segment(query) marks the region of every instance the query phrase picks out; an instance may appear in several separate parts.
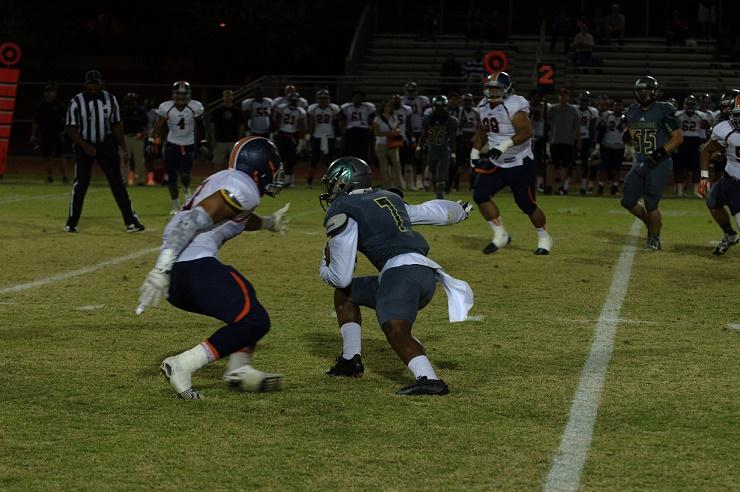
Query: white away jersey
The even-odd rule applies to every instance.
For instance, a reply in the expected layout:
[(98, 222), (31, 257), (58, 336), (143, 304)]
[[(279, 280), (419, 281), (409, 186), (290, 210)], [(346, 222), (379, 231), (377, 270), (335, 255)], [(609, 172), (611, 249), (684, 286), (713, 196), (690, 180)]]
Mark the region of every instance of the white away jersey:
[(405, 96), (402, 99), (402, 104), (409, 106), (412, 110), (411, 121), (411, 130), (415, 133), (420, 133), (423, 128), (422, 123), (424, 112), (427, 108), (431, 107), (430, 99), (426, 96), (418, 95), (412, 98)]
[(259, 101), (254, 98), (249, 98), (242, 101), (241, 108), (247, 119), (247, 124), (251, 132), (263, 134), (269, 133), (271, 124), (271, 116), (273, 105), (273, 101), (268, 98), (264, 97)]
[[(492, 109), (487, 99), (478, 109), (482, 126), (487, 134), (487, 142), (490, 149), (515, 135), (515, 130), (512, 123), (512, 119), (516, 113), (523, 112), (529, 117), (529, 103), (524, 97), (516, 95), (510, 95)], [(533, 158), (531, 138), (511, 147), (498, 158), (493, 161), (498, 167), (507, 168), (523, 165), (523, 159), (527, 157)]]
[(398, 122), (398, 126), (405, 142), (408, 143), (407, 127), (406, 126), (409, 119), (412, 113), (412, 109), (408, 105), (401, 104), (399, 108), (393, 110), (393, 114), (396, 118)]
[(717, 124), (713, 129), (710, 139), (718, 142), (724, 148), (726, 155), (726, 163), (725, 172), (736, 179), (740, 179), (740, 132), (734, 129), (730, 121), (725, 120)]
[(625, 117), (623, 113), (618, 115), (611, 111), (607, 111), (602, 114), (599, 125), (603, 130), (602, 140), (601, 140), (600, 144), (607, 148), (616, 149), (620, 149), (624, 148), (623, 135), (625, 128)]
[(467, 110), (461, 106), (458, 111), (457, 118), (459, 122), (458, 129), (458, 135), (468, 134), (472, 135), (477, 131), (480, 126), (480, 116), (478, 111), (474, 108)]
[(167, 120), (168, 130), (167, 142), (179, 145), (195, 145), (195, 120), (204, 114), (204, 106), (198, 101), (192, 100), (185, 105), (181, 110), (176, 107), (173, 100), (162, 102), (157, 110), (157, 115)]
[(163, 246), (175, 223), (180, 220), (180, 214), (187, 214), (204, 199), (220, 191), (226, 201), (233, 207), (242, 211), (234, 218), (213, 225), (207, 229), (199, 232), (178, 257), (177, 262), (188, 261), (206, 257), (217, 257), (218, 251), (224, 243), (244, 231), (246, 220), (260, 203), (260, 197), (257, 185), (246, 173), (232, 169), (227, 169), (216, 173), (205, 179), (196, 190), (190, 200), (183, 206), (181, 211), (167, 224), (163, 236)]
[(283, 105), (277, 108), (277, 116), (279, 123), (279, 131), (287, 133), (295, 133), (300, 129), (302, 129), (302, 125), (305, 124), (306, 113), (305, 109), (298, 107), (292, 108), (286, 105)]
[(580, 131), (580, 139), (586, 139), (591, 138), (591, 128), (594, 128), (599, 119), (599, 111), (594, 107), (590, 106), (585, 109), (579, 108), (581, 106), (575, 105), (578, 114)]
[(316, 102), (308, 107), (307, 113), (314, 121), (314, 129), (312, 137), (317, 138), (325, 137), (332, 138), (335, 136), (335, 131), (333, 122), (340, 112), (339, 106), (333, 103), (329, 103), (329, 105), (323, 108)]
[(347, 123), (346, 128), (370, 128), (370, 115), (374, 114), (376, 110), (375, 105), (369, 102), (363, 102), (358, 106), (351, 102), (341, 105), (341, 111), (343, 116)]
[(699, 111), (695, 111), (691, 114), (684, 110), (681, 110), (676, 112), (675, 116), (680, 129), (681, 129), (684, 137), (706, 139), (706, 128), (708, 127), (706, 114)]

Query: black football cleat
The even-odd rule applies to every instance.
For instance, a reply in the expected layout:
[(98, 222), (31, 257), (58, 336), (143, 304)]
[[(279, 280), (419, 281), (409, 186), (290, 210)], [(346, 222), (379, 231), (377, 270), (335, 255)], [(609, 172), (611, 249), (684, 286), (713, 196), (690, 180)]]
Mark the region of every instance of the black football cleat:
[(137, 222), (135, 223), (129, 224), (126, 226), (126, 230), (129, 234), (130, 233), (140, 232), (145, 230), (145, 226), (142, 224)]
[(335, 363), (326, 373), (326, 375), (352, 377), (360, 377), (364, 372), (364, 367), (362, 363), (361, 355), (359, 354), (354, 355), (350, 360), (346, 359), (340, 354), (336, 359)]
[(496, 246), (493, 242), (491, 242), (482, 250), (484, 254), (491, 254), (507, 246), (511, 243), (512, 238), (511, 237), (507, 232), (506, 235), (506, 240), (505, 244), (501, 247)]
[(448, 385), (442, 380), (429, 379), (425, 376), (421, 376), (413, 383), (404, 387), (403, 387), (396, 391), (396, 395), (407, 395), (411, 396), (420, 395), (445, 395), (449, 393)]

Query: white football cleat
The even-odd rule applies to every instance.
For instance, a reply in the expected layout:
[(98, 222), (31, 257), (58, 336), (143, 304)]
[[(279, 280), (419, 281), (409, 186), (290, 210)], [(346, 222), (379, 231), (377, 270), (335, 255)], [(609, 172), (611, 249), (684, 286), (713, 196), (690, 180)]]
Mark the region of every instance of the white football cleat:
[(534, 252), (535, 255), (548, 255), (553, 246), (554, 242), (551, 236), (548, 233), (547, 235), (538, 239), (537, 249)]
[(505, 247), (509, 245), (511, 241), (511, 237), (506, 230), (502, 228), (497, 229), (494, 235), (492, 242), (496, 247), (500, 249)]
[(222, 378), (233, 388), (251, 392), (259, 392), (278, 391), (282, 389), (282, 374), (262, 372), (247, 364), (231, 371), (227, 371)]
[(203, 399), (202, 395), (196, 390), (192, 388), (192, 373), (182, 369), (179, 363), (177, 355), (165, 359), (161, 364), (160, 369), (163, 374), (175, 391), (179, 398), (184, 399)]

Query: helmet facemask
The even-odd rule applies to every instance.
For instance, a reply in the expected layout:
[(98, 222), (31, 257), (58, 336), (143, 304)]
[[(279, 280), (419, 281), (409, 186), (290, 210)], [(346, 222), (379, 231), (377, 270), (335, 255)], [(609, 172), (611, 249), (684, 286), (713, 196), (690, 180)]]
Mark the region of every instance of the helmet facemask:
[(282, 165), (276, 171), (272, 177), (272, 181), (265, 186), (265, 194), (269, 196), (274, 198), (281, 192), (285, 185), (284, 178), (284, 171)]
[(491, 82), (485, 86), (483, 93), (486, 98), (490, 103), (495, 104), (499, 104), (503, 101), (505, 94), (505, 88), (495, 82)]

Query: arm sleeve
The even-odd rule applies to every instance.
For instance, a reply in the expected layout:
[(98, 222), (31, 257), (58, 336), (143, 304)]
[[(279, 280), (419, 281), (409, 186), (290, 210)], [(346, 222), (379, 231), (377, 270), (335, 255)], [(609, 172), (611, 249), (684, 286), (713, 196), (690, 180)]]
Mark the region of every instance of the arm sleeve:
[(66, 119), (66, 126), (79, 126), (79, 117), (77, 101), (74, 98), (70, 103), (68, 107)]
[(356, 222), (352, 218), (348, 218), (347, 223), (342, 232), (329, 239), (330, 257), (330, 262), (328, 266), (323, 258), (320, 268), (320, 277), (329, 285), (336, 288), (344, 288), (350, 285), (352, 281), (352, 276), (356, 260), (358, 236), (358, 227)]
[(463, 208), (459, 203), (447, 200), (441, 200), (437, 199), (428, 201), (418, 205), (413, 205), (405, 204), (408, 215), (413, 225), (436, 225), (440, 226), (456, 224), (466, 219), (467, 216)]

